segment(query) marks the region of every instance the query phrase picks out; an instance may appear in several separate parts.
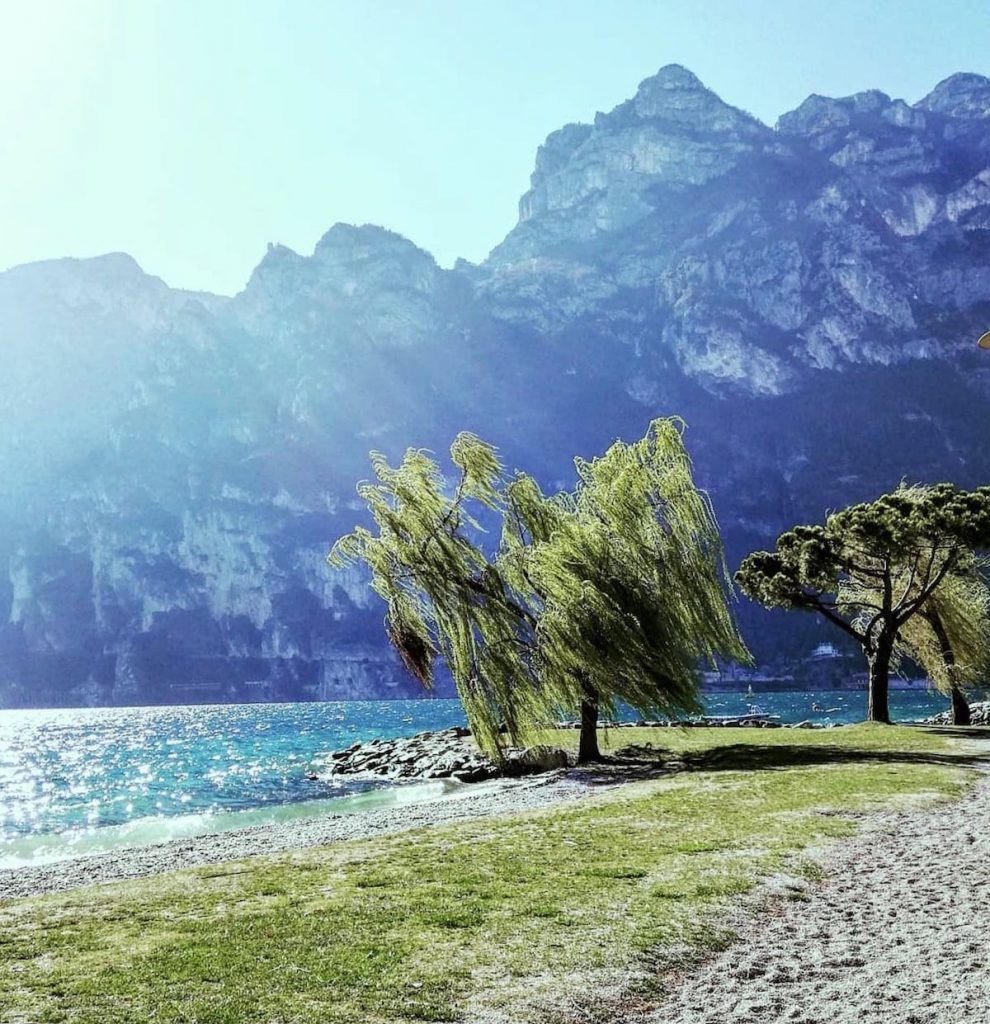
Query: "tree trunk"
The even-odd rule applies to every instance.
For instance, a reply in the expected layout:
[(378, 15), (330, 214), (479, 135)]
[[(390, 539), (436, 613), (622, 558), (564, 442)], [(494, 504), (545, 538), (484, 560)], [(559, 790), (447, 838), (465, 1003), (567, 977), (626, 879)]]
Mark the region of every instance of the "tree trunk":
[(878, 641), (876, 650), (868, 657), (869, 668), (867, 721), (890, 724), (889, 705), (888, 695), (889, 691), (889, 670), (893, 644), (893, 639), (882, 636)]
[(598, 738), (597, 733), (599, 714), (597, 694), (589, 690), (586, 697), (581, 704), (581, 723), (578, 754), (578, 764), (584, 764), (602, 760), (598, 744)]
[(971, 719), (970, 708), (967, 699), (957, 685), (951, 684), (952, 720), (953, 725), (962, 726), (966, 726), (971, 725)]
[(953, 650), (942, 620), (934, 608), (926, 616), (933, 629), (940, 646), (940, 652), (950, 680), (950, 690), (953, 725), (959, 725), (966, 726), (971, 724), (971, 717), (969, 705), (961, 689), (953, 679), (956, 664)]

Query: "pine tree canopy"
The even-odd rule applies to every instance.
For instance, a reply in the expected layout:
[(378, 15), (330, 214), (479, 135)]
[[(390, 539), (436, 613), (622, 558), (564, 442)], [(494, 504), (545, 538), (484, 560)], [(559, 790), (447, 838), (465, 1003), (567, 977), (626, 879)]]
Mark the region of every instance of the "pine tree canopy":
[[(744, 593), (767, 606), (815, 610), (860, 642), (870, 666), (870, 714), (883, 721), (888, 719), (886, 691), (888, 666), (897, 653), (906, 653), (939, 674), (931, 635), (942, 630), (941, 609), (968, 665), (982, 663), (980, 627), (975, 607), (962, 609), (965, 598), (980, 599), (982, 583), (973, 551), (990, 547), (990, 486), (967, 491), (946, 483), (929, 486), (902, 486), (872, 502), (855, 505), (828, 516), (824, 525), (799, 526), (779, 536), (774, 552), (758, 551), (745, 559), (735, 577)], [(943, 662), (947, 637), (941, 637)]]
[[(332, 565), (361, 560), (371, 568), (373, 588), (385, 599), (387, 633), (409, 669), (429, 687), (438, 655), (446, 659), (477, 740), (492, 752), (501, 744), (500, 725), (514, 743), (589, 699), (609, 713), (620, 700), (646, 714), (676, 714), (698, 710), (698, 663), (719, 658), (749, 660), (728, 605), (731, 588), (715, 517), (708, 499), (694, 484), (679, 420), (656, 420), (645, 437), (634, 444), (615, 443), (597, 460), (576, 460), (576, 490), (547, 496), (532, 477), (519, 473), (506, 481), (494, 448), (470, 434), (457, 435), (450, 452), (459, 476), (449, 495), (437, 463), (425, 452), (410, 450), (395, 469), (378, 453), (371, 456), (377, 482), (360, 485), (359, 494), (367, 503), (378, 533), (359, 527), (336, 543), (330, 557)], [(496, 551), (482, 548), (481, 509), (502, 517), (502, 533)]]
[[(866, 636), (851, 590), (888, 587), (885, 606), (871, 607), (875, 614), (885, 610), (901, 625), (926, 602), (947, 574), (964, 568), (974, 549), (990, 548), (990, 486), (967, 492), (947, 483), (924, 487), (902, 487), (871, 502), (855, 505), (827, 517), (826, 524), (799, 526), (779, 536), (774, 552), (758, 551), (745, 559), (735, 577), (744, 593), (769, 607), (788, 607), (818, 611), (856, 636)], [(847, 587), (847, 599), (841, 609), (836, 599), (841, 587)], [(893, 589), (894, 577), (904, 569), (901, 588)], [(873, 616), (865, 624), (876, 626)]]

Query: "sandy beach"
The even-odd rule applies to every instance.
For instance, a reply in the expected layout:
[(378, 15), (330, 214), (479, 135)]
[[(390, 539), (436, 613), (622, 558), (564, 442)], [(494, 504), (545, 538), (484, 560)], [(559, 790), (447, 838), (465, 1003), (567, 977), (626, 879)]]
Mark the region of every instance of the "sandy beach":
[(982, 1024), (990, 1019), (990, 938), (986, 925), (990, 891), (990, 777), (985, 777), (963, 800), (931, 809), (864, 814), (856, 837), (831, 844), (816, 853), (825, 879), (798, 892), (783, 885), (766, 887), (756, 913), (747, 915), (734, 942), (725, 952), (677, 978), (661, 1008), (649, 1014), (622, 1018), (622, 1024), (911, 1024)]

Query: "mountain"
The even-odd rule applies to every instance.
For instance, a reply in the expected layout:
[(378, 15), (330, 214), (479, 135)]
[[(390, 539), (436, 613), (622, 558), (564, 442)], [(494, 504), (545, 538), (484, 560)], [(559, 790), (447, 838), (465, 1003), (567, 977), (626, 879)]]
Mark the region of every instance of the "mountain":
[[(875, 90), (837, 99), (813, 95), (771, 127), (722, 101), (687, 70), (671, 65), (642, 83), (633, 98), (586, 124), (567, 124), (542, 144), (516, 226), (483, 263), (444, 269), (410, 241), (379, 227), (336, 224), (308, 257), (271, 245), (242, 293), (231, 298), (172, 290), (122, 254), (26, 265), (0, 274), (0, 330), (6, 362), (0, 384), (6, 428), (0, 440), (0, 705), (410, 696), (417, 692), (383, 642), (380, 607), (359, 572), (332, 573), (323, 561), (332, 541), (361, 517), (353, 484), (367, 474), (370, 447), (397, 457), (408, 444), (443, 451), (457, 429), (470, 429), (498, 443), (508, 464), (536, 471), (548, 487), (570, 485), (573, 455), (592, 456), (617, 436), (639, 437), (653, 416), (683, 415), (699, 479), (710, 490), (733, 562), (789, 525), (908, 480), (980, 484), (990, 478), (985, 426), (990, 398), (990, 358), (976, 349), (974, 339), (990, 326), (990, 79), (954, 74), (913, 106)], [(801, 655), (821, 638), (810, 618), (763, 613), (743, 602), (739, 609), (751, 644), (762, 659)]]

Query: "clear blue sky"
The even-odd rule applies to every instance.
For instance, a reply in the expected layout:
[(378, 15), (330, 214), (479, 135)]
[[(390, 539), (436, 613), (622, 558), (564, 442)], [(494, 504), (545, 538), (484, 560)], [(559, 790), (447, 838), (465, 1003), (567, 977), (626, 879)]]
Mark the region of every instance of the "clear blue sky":
[(842, 96), (872, 86), (914, 102), (945, 76), (961, 70), (990, 74), (990, 4), (985, 0), (610, 0), (359, 0), (0, 0), (0, 268), (42, 258), (126, 250), (172, 285), (231, 293), (241, 287), (270, 240), (307, 253), (327, 227), (337, 220), (383, 224), (410, 237), (448, 266), (457, 256), (480, 260), (512, 227), (539, 142), (567, 121), (586, 120), (632, 95), (638, 82), (666, 63), (683, 63), (727, 100), (770, 122), (813, 92)]

